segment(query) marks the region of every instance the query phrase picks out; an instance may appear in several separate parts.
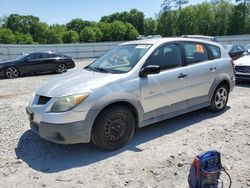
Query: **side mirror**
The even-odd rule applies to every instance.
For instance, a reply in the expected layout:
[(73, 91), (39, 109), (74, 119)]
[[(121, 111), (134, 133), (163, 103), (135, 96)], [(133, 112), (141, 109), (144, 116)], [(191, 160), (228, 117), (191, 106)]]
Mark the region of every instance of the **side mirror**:
[(149, 65), (141, 69), (141, 70), (139, 74), (140, 77), (146, 77), (147, 75), (154, 74), (159, 74), (160, 72), (160, 66), (156, 65)]

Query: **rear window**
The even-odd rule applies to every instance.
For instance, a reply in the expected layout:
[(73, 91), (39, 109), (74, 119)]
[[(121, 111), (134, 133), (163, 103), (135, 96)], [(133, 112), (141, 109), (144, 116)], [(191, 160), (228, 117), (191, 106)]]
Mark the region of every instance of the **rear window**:
[(208, 53), (204, 45), (199, 43), (184, 43), (183, 45), (185, 50), (186, 56), (186, 60), (188, 65), (190, 64), (197, 63), (209, 60)]
[(208, 45), (208, 49), (209, 48), (211, 52), (214, 57), (214, 59), (217, 59), (221, 57), (221, 52), (219, 47), (211, 45)]

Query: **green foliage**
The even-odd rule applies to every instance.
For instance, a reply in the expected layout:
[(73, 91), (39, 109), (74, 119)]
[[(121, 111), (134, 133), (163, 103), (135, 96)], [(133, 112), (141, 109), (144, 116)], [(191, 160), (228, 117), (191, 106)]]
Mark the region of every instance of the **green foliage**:
[(10, 29), (0, 28), (0, 44), (14, 44), (16, 42), (16, 38), (12, 31)]
[(158, 15), (157, 19), (145, 18), (144, 14), (136, 9), (112, 14), (101, 18), (100, 22), (87, 21), (79, 18), (73, 19), (65, 25), (55, 24), (51, 25), (41, 22), (39, 18), (34, 16), (13, 14), (0, 18), (0, 43), (21, 44), (45, 44), (68, 43), (106, 41), (115, 41), (132, 40), (136, 39), (139, 34), (150, 35), (159, 34), (163, 36), (177, 36), (185, 34), (216, 35), (250, 34), (250, 0), (235, 0), (236, 4), (232, 4), (230, 0), (216, 0), (208, 1), (195, 5), (183, 7), (188, 0), (163, 0), (163, 10)]
[(73, 19), (68, 23), (66, 25), (67, 30), (73, 30), (77, 32), (79, 35), (81, 31), (86, 27), (94, 27), (96, 26), (96, 22), (86, 21), (79, 18), (75, 18), (77, 19)]
[(139, 33), (133, 25), (129, 23), (127, 23), (125, 24), (126, 28), (126, 32), (124, 40), (135, 40), (139, 34)]
[(99, 28), (95, 27), (85, 27), (81, 32), (79, 37), (81, 42), (97, 42), (102, 40), (102, 36), (103, 36), (102, 32)]
[(72, 30), (70, 30), (63, 33), (63, 43), (75, 43), (79, 42), (79, 36), (77, 32)]
[(250, 16), (249, 12), (250, 4), (239, 3), (238, 5), (231, 4), (229, 0), (219, 0), (212, 3), (203, 3), (196, 5), (186, 7), (180, 10), (173, 10), (163, 11), (158, 18), (157, 33), (166, 36), (180, 35), (187, 34), (213, 35), (224, 35), (245, 34), (249, 34)]
[(110, 23), (103, 22), (99, 22), (97, 26), (102, 32), (103, 36), (102, 37), (102, 41), (112, 41), (113, 37), (112, 39), (112, 28)]
[(46, 44), (55, 44), (62, 43), (62, 40), (60, 34), (56, 33), (54, 30), (50, 29), (49, 29), (45, 32)]
[(16, 42), (18, 44), (33, 44), (34, 42), (32, 36), (29, 34), (25, 34), (17, 32), (15, 32)]
[(151, 18), (148, 18), (144, 20), (144, 35), (149, 36), (147, 35), (152, 35), (156, 34), (157, 24), (156, 20), (155, 20)]
[(126, 11), (119, 13), (115, 13), (108, 16), (103, 16), (100, 21), (101, 22), (112, 23), (116, 21), (121, 21), (125, 23), (126, 22), (131, 23), (139, 32), (139, 33), (143, 34), (144, 32), (144, 26), (143, 28), (144, 22), (144, 13), (137, 10), (138, 9), (133, 9), (129, 12), (126, 12)]

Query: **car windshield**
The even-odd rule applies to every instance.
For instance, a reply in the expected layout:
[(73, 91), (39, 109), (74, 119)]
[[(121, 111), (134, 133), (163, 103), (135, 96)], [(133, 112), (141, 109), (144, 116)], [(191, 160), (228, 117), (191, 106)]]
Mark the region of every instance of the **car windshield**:
[(27, 55), (28, 57), (28, 54), (24, 54), (22, 55), (15, 60), (21, 60), (25, 58)]
[(223, 45), (224, 48), (228, 51), (230, 51), (232, 47), (232, 45)]
[(111, 50), (99, 58), (90, 65), (86, 67), (85, 68), (85, 69), (89, 69), (93, 71), (111, 73), (125, 73), (130, 71), (138, 62), (144, 55), (152, 45), (146, 45), (142, 44), (144, 45), (122, 45), (115, 48)]

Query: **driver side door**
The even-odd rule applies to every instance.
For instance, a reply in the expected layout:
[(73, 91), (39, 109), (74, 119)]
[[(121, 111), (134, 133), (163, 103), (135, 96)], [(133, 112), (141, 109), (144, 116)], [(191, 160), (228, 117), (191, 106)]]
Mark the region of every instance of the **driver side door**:
[(143, 67), (150, 65), (159, 65), (161, 70), (159, 74), (154, 74), (143, 77), (140, 78), (141, 100), (144, 112), (144, 120), (148, 120), (156, 118), (162, 115), (185, 109), (187, 108), (187, 68), (182, 66), (182, 62), (181, 49), (178, 43), (171, 43), (170, 44), (166, 44), (157, 49), (146, 62)]

